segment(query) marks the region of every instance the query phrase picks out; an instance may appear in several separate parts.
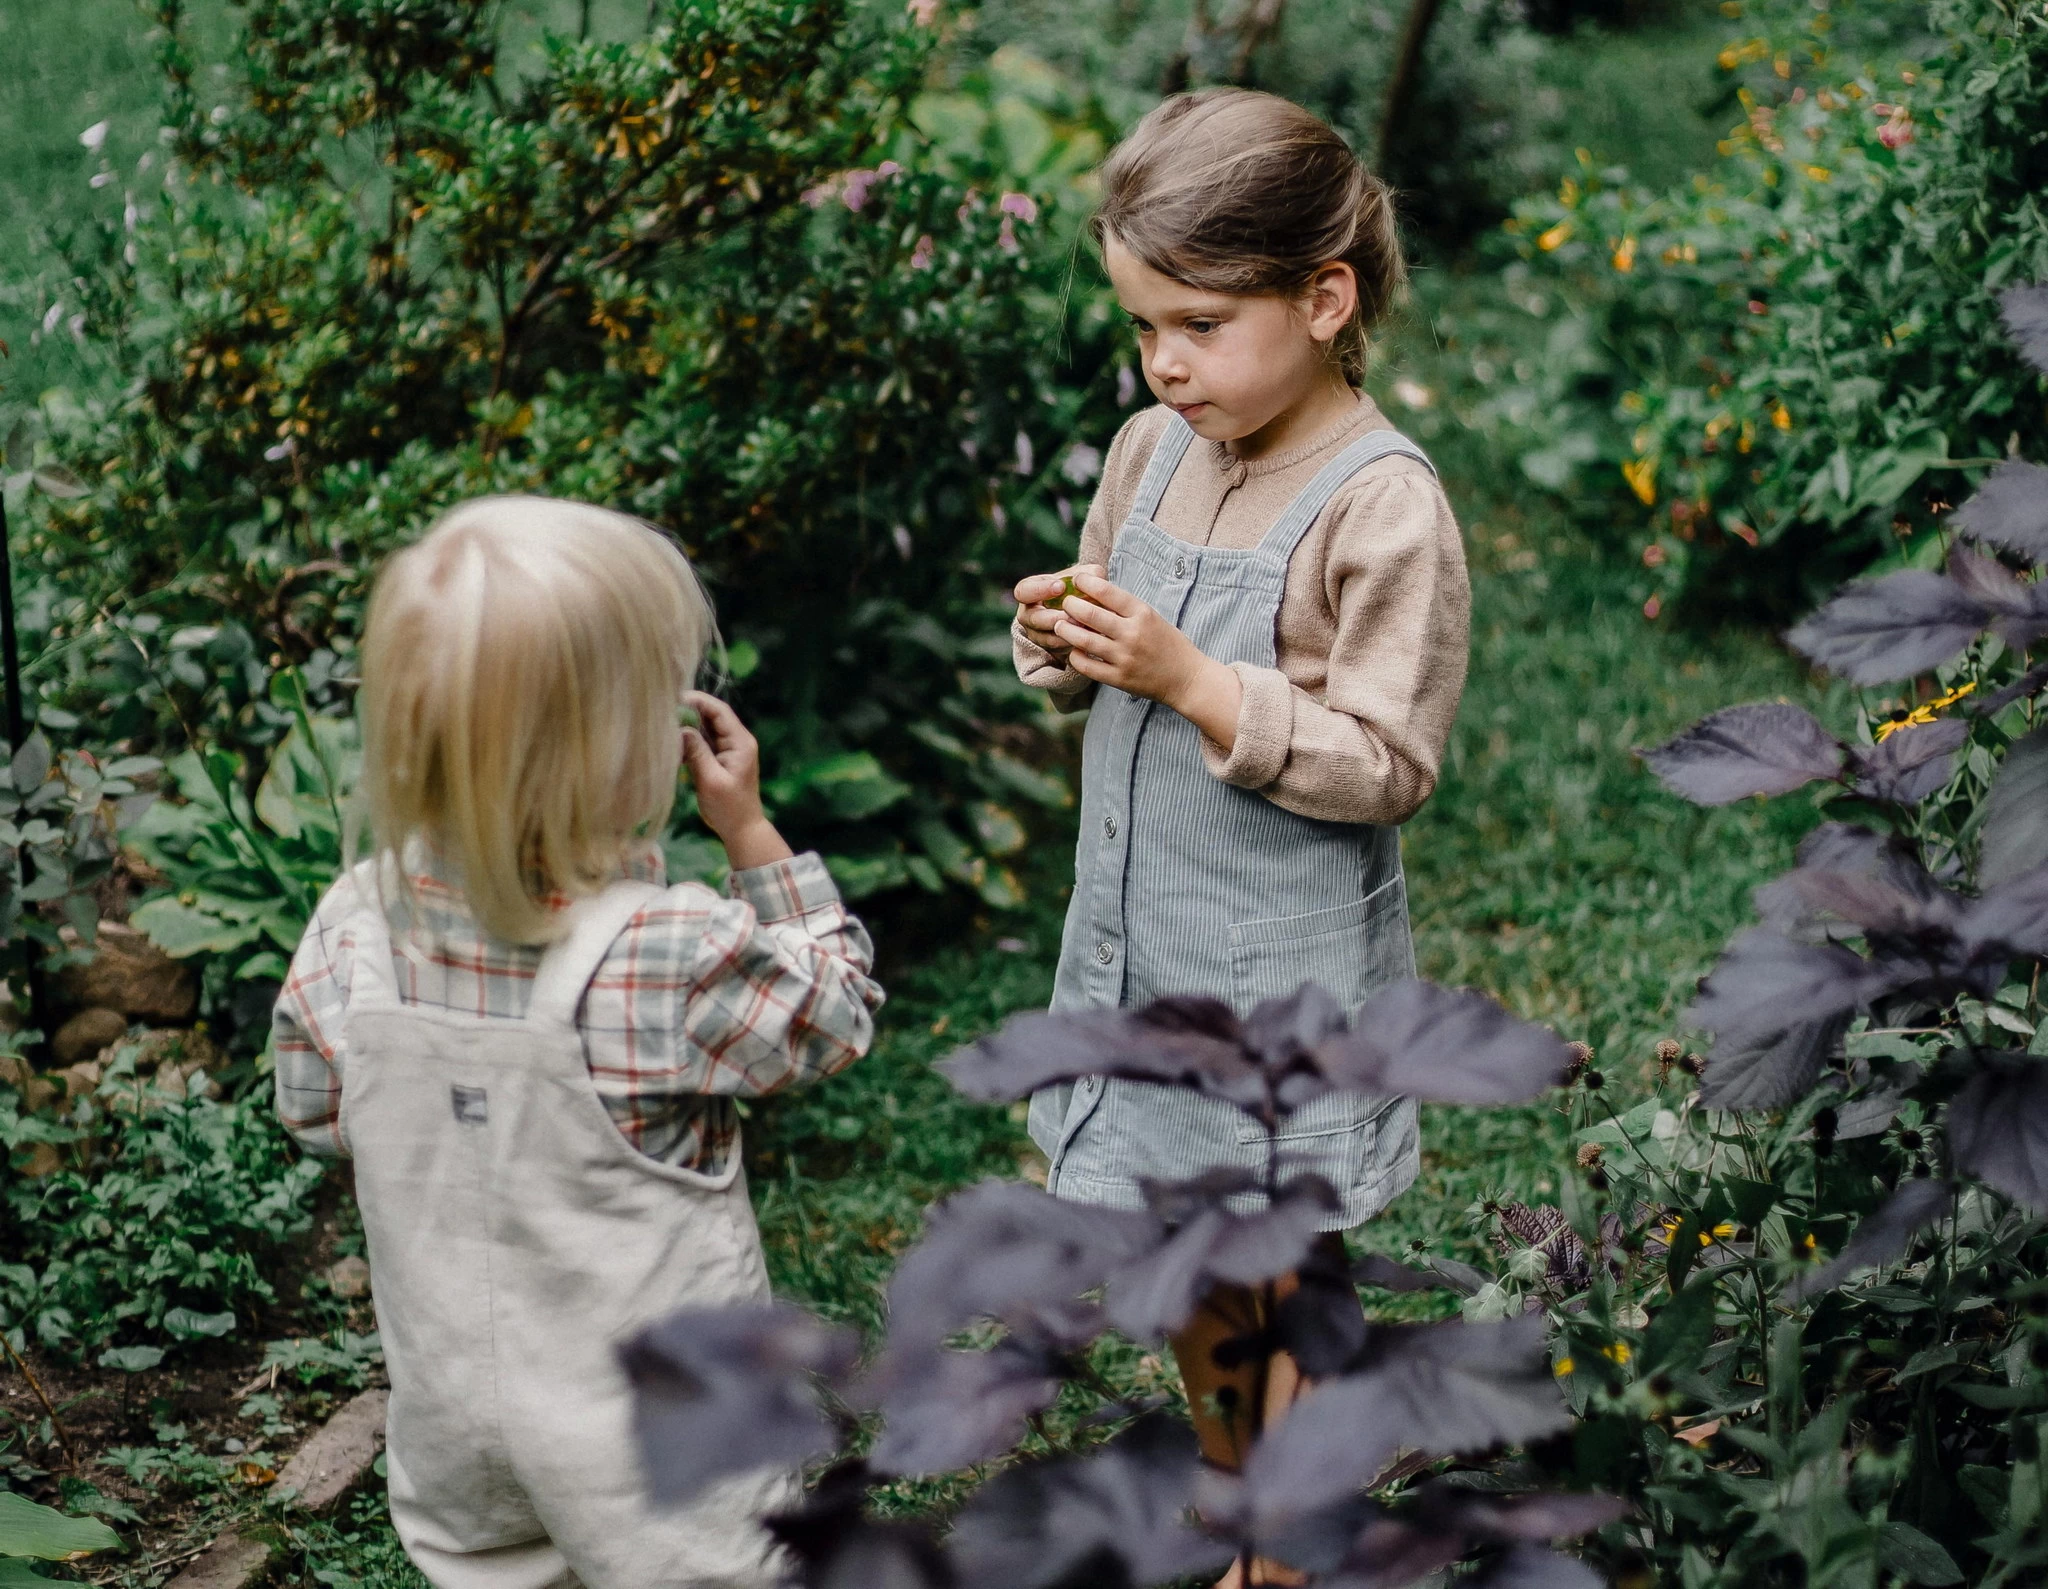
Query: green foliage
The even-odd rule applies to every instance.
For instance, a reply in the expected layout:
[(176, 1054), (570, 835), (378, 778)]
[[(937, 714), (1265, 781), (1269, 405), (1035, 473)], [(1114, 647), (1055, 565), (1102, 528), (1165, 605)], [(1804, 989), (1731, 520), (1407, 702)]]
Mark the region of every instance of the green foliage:
[(93, 1518), (68, 1516), (57, 1510), (37, 1504), (14, 1492), (0, 1490), (0, 1589), (12, 1589), (45, 1584), (50, 1581), (27, 1565), (28, 1560), (72, 1561), (100, 1551), (119, 1548), (120, 1540), (111, 1528)]
[(280, 1245), (310, 1229), (312, 1197), (325, 1169), (293, 1151), (263, 1088), (246, 1097), (216, 1100), (137, 1081), (131, 1051), (111, 1063), (96, 1094), (78, 1097), (60, 1117), (23, 1113), (16, 1092), (0, 1087), (0, 1142), (10, 1153), (42, 1143), (56, 1152), (58, 1167), (36, 1177), (0, 1169), (0, 1328), (73, 1355), (123, 1343), (143, 1349), (220, 1335), (276, 1297), (271, 1278)]
[[(378, 557), (457, 499), (526, 489), (606, 501), (674, 530), (708, 577), (731, 643), (735, 694), (767, 746), (779, 819), (829, 854), (850, 890), (966, 884), (997, 905), (1017, 895), (1004, 861), (1068, 795), (1000, 645), (1001, 591), (1062, 535), (1090, 466), (1068, 444), (1108, 429), (1107, 317), (1085, 298), (1063, 314), (1060, 200), (1102, 143), (1054, 84), (967, 84), (943, 102), (916, 102), (929, 34), (894, 9), (837, 0), (677, 0), (654, 7), (654, 28), (622, 42), (547, 35), (529, 74), (500, 71), (499, 7), (450, 1), (395, 13), (336, 0), (251, 0), (220, 104), (175, 2), (159, 5), (174, 170), (153, 203), (103, 215), (72, 244), (72, 266), (94, 291), (85, 331), (122, 395), (54, 415), (94, 493), (38, 515), (30, 555), (51, 592), (45, 693), (78, 711), (148, 712), (132, 730), (239, 750), (273, 745), (291, 723), (269, 698), (269, 675), (304, 659), (316, 709), (346, 689), (362, 593)], [(177, 677), (177, 656), (194, 652), (225, 684)]]
[(1648, 570), (1644, 594), (1737, 597), (1782, 614), (1800, 609), (1827, 583), (1878, 559), (1938, 560), (1937, 518), (1968, 491), (1972, 471), (2048, 434), (2041, 383), (1995, 333), (1995, 289), (2048, 275), (2048, 215), (2039, 204), (2048, 127), (2048, 24), (2035, 11), (1990, 0), (1933, 0), (1924, 38), (1865, 41), (1920, 57), (1908, 68), (1859, 71), (1831, 33), (1836, 11), (1766, 6), (1763, 33), (1724, 48), (1719, 68), (1739, 89), (1744, 118), (1721, 144), (1721, 161), (1688, 184), (1653, 194), (1587, 154), (1556, 192), (1520, 204), (1510, 231), (1524, 262), (1515, 295), (1550, 324), (1550, 357), (1534, 380), (1491, 401), (1487, 416), (1527, 439), (1522, 466), (1534, 483), (1559, 491), (1596, 488), (1588, 507), (1617, 524)]

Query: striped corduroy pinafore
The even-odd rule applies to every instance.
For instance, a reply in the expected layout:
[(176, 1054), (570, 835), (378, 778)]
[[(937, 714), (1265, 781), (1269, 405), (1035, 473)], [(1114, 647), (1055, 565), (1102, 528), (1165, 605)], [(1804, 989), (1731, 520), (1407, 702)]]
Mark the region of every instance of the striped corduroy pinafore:
[[(1239, 1012), (1315, 980), (1353, 1009), (1379, 986), (1414, 973), (1397, 829), (1309, 819), (1212, 775), (1203, 764), (1199, 729), (1173, 710), (1101, 685), (1086, 730), (1076, 881), (1063, 935), (1053, 1009), (1140, 1005), (1164, 994), (1206, 993), (1224, 998)], [(1275, 666), (1276, 624), (1291, 556), (1336, 492), (1362, 468), (1389, 454), (1428, 459), (1399, 433), (1379, 429), (1357, 440), (1321, 471), (1254, 549), (1201, 547), (1171, 536), (1153, 517), (1195, 433), (1176, 417), (1158, 443), (1108, 563), (1108, 578), (1160, 612), (1212, 659)], [(1049, 1159), (1048, 1189), (1069, 1200), (1141, 1208), (1140, 1179), (1185, 1179), (1219, 1164), (1265, 1169), (1264, 1133), (1236, 1109), (1174, 1088), (1091, 1077), (1034, 1095), (1030, 1133)], [(1331, 1096), (1300, 1110), (1282, 1129), (1283, 1174), (1313, 1171), (1330, 1180), (1343, 1199), (1328, 1228), (1346, 1228), (1373, 1216), (1414, 1180), (1420, 1162), (1413, 1102)]]

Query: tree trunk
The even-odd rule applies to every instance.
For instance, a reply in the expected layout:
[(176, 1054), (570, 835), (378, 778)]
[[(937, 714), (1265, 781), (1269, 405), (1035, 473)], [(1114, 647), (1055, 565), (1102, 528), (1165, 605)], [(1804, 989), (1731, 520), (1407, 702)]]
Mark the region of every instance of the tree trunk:
[(1160, 86), (1162, 97), (1180, 93), (1197, 84), (1245, 84), (1258, 50), (1277, 35), (1284, 15), (1285, 0), (1244, 0), (1226, 21), (1215, 18), (1208, 0), (1194, 0), (1182, 45), (1163, 70)]
[(1397, 148), (1402, 144), (1404, 127), (1420, 87), (1428, 39), (1441, 9), (1442, 0), (1412, 0), (1384, 101), (1376, 160), (1383, 169), (1395, 164)]

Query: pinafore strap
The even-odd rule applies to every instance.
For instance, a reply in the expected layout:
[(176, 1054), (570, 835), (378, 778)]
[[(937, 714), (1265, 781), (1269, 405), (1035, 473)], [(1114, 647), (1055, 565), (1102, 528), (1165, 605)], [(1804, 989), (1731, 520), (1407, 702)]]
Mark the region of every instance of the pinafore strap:
[(1397, 455), (1415, 458), (1435, 473), (1434, 466), (1418, 446), (1400, 433), (1390, 430), (1375, 430), (1358, 439), (1324, 467), (1290, 504), (1260, 543), (1260, 550), (1286, 564), (1334, 495), (1358, 472), (1382, 458)]
[(1132, 516), (1153, 520), (1173, 475), (1195, 437), (1192, 428), (1176, 414), (1155, 447), (1132, 508)]

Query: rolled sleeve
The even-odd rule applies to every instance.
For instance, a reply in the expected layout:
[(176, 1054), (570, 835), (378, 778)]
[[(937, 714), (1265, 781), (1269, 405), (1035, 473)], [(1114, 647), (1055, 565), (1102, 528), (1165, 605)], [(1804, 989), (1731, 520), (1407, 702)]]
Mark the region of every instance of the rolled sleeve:
[(732, 873), (728, 883), (728, 894), (751, 905), (760, 921), (768, 924), (801, 919), (816, 910), (842, 906), (840, 891), (817, 852), (806, 852), (781, 861)]
[(1230, 665), (1241, 681), (1242, 693), (1234, 743), (1227, 753), (1205, 736), (1201, 747), (1206, 770), (1224, 782), (1247, 789), (1261, 790), (1276, 782), (1285, 767), (1294, 735), (1293, 719), (1296, 690), (1282, 672), (1241, 662)]

